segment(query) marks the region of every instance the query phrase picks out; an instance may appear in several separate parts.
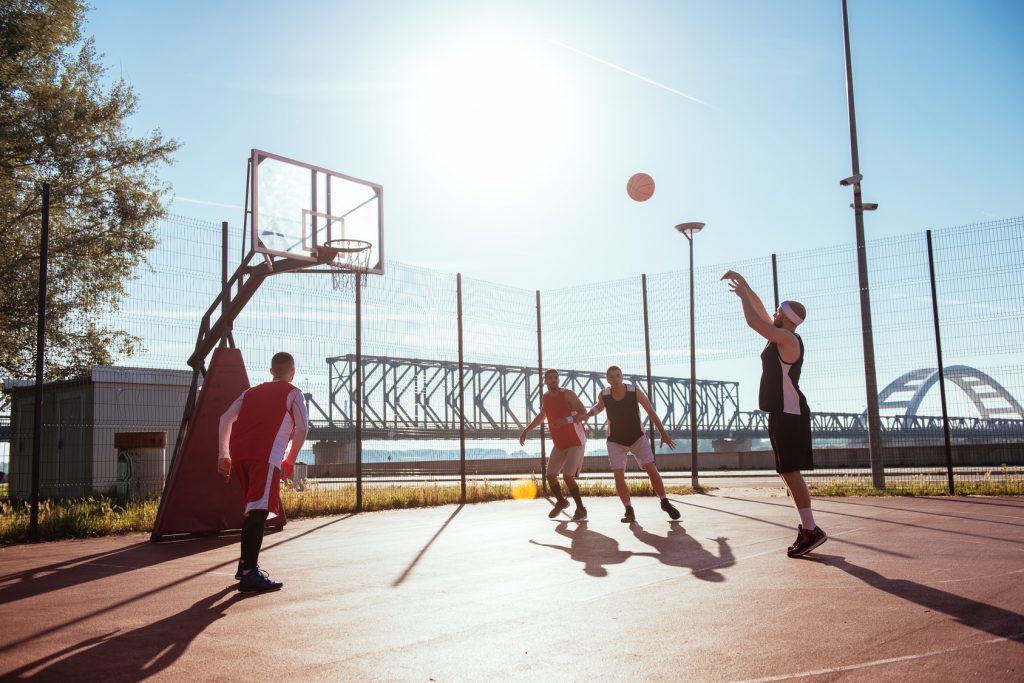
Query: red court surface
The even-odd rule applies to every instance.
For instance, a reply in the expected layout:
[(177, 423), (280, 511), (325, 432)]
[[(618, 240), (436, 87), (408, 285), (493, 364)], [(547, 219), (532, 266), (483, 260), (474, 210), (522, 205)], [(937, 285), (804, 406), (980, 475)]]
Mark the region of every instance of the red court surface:
[(580, 525), (547, 519), (548, 503), (542, 500), (394, 511), (295, 521), (266, 539), (260, 563), (286, 586), (278, 593), (244, 597), (233, 589), (238, 536), (197, 538), (153, 545), (144, 534), (0, 549), (0, 597), (5, 607), (0, 643), (0, 675), (48, 680), (133, 680), (516, 681), (1024, 680), (1024, 498), (856, 498), (816, 500), (817, 520), (832, 538), (805, 560), (788, 559), (783, 550), (793, 539), (796, 516), (787, 499), (766, 491), (721, 489), (715, 495), (673, 496), (683, 513), (681, 523), (670, 523), (653, 498), (634, 499), (638, 524), (620, 524), (621, 507), (612, 497), (589, 500), (590, 522)]

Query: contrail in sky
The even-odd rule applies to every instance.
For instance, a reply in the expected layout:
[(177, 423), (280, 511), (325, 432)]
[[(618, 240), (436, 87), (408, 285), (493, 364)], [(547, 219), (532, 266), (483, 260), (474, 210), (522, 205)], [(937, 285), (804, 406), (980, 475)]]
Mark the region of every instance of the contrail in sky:
[(706, 106), (710, 106), (707, 102), (636, 73), (575, 48), (555, 40), (551, 40), (552, 43), (575, 53), (633, 77), (678, 95), (697, 103)]
[(196, 199), (180, 196), (164, 195), (173, 202), (181, 202), (209, 206), (237, 209), (242, 209), (243, 207), (236, 205), (205, 200)]

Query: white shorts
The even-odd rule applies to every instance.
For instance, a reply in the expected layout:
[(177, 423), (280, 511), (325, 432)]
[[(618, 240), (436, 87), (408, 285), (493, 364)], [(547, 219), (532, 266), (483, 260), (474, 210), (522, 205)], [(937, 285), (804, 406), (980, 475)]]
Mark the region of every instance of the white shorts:
[(625, 469), (627, 453), (631, 453), (638, 465), (642, 468), (647, 465), (655, 462), (655, 457), (651, 447), (650, 442), (645, 434), (628, 447), (611, 441), (606, 442), (611, 470)]
[(563, 449), (553, 448), (548, 462), (547, 471), (547, 476), (555, 476), (564, 471), (565, 475), (575, 477), (579, 475), (583, 463), (585, 444), (584, 445), (574, 446)]

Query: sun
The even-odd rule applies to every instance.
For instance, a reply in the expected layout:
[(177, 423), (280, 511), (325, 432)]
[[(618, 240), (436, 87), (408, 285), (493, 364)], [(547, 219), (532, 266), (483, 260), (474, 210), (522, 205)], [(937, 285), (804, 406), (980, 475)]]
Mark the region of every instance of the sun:
[(447, 47), (444, 52), (424, 61), (417, 75), (413, 105), (408, 112), (414, 133), (414, 144), (434, 169), (462, 191), (485, 197), (545, 184), (562, 167), (578, 139), (579, 123), (571, 81), (543, 43), (486, 33)]

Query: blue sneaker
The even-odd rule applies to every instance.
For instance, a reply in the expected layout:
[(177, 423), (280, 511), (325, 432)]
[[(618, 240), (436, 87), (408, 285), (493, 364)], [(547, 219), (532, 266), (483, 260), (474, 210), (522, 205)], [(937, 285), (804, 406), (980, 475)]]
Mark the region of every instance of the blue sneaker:
[(235, 580), (240, 580), (243, 575), (243, 561), (239, 559), (236, 572), (234, 576)]
[(242, 576), (238, 585), (239, 592), (266, 592), (280, 590), (284, 583), (272, 580), (266, 572), (257, 566), (254, 570)]

